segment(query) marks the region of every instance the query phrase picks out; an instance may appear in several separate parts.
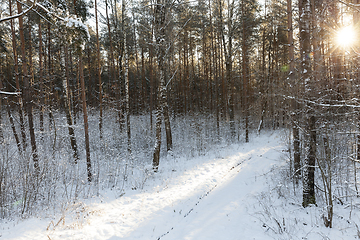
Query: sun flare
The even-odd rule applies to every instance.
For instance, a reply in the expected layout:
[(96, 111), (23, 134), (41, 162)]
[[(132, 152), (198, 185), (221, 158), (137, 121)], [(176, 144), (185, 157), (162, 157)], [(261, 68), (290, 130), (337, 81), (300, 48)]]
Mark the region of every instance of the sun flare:
[(351, 26), (347, 26), (340, 29), (339, 30), (336, 37), (337, 43), (340, 46), (345, 47), (349, 47), (353, 45), (355, 43), (356, 39), (356, 35), (355, 31)]

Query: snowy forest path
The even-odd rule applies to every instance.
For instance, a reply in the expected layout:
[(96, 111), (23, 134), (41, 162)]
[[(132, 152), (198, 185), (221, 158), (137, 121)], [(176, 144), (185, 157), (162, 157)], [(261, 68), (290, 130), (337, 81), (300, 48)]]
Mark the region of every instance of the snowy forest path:
[(260, 137), (249, 144), (239, 144), (236, 151), (230, 151), (225, 155), (195, 166), (178, 177), (169, 181), (161, 190), (151, 192), (151, 198), (143, 198), (145, 207), (154, 209), (151, 214), (127, 235), (115, 234), (108, 240), (117, 240), (121, 239), (131, 240), (135, 239), (174, 240), (191, 239), (195, 240), (206, 239), (266, 239), (267, 235), (263, 234), (262, 224), (258, 223), (256, 218), (250, 216), (247, 212), (247, 205), (252, 204), (254, 197), (266, 187), (261, 177), (271, 170), (272, 166), (280, 161), (281, 151), (285, 145), (279, 142), (278, 135)]
[[(267, 188), (264, 176), (276, 165), (284, 162), (281, 151), (285, 148), (278, 134), (267, 134), (254, 138), (250, 143), (241, 143), (222, 150), (213, 156), (204, 156), (201, 160), (195, 159), (177, 162), (178, 166), (167, 166), (162, 169), (160, 164), (159, 173), (152, 176), (148, 181), (143, 190), (130, 191), (120, 198), (104, 199), (102, 203), (94, 203), (86, 206), (90, 214), (83, 223), (69, 225), (65, 222), (64, 226), (55, 228), (51, 230), (45, 230), (50, 221), (44, 224), (44, 220), (36, 220), (36, 227), (29, 227), (30, 224), (20, 224), (21, 230), (17, 237), (8, 239), (65, 239), (78, 240), (82, 239), (97, 240), (132, 240), (136, 239), (151, 240), (173, 240), (190, 239), (194, 240), (225, 239), (271, 239), (264, 233), (261, 223), (247, 212), (247, 207), (257, 203), (255, 197)], [(182, 170), (179, 166), (183, 166)]]

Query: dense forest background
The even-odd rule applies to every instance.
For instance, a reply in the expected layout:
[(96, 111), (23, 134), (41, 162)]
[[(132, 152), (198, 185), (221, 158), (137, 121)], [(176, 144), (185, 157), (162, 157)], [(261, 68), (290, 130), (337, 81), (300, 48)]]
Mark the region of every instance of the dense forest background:
[(50, 210), (59, 194), (69, 200), (94, 194), (102, 188), (116, 188), (121, 193), (125, 185), (140, 188), (149, 174), (158, 170), (161, 157), (167, 159), (186, 154), (199, 156), (220, 143), (247, 142), (252, 133), (260, 134), (263, 129), (288, 128), (292, 130), (289, 149), (289, 174), (296, 188), (303, 188), (303, 207), (320, 202), (324, 207), (324, 224), (331, 227), (334, 202), (341, 204), (358, 197), (357, 170), (360, 158), (359, 107), (359, 41), (355, 37), (349, 44), (338, 38), (342, 28), (351, 26), (353, 33), (359, 33), (360, 1), (310, 0), (289, 1), (275, 0), (241, 0), (176, 1), (166, 0), (142, 1), (110, 0), (87, 2), (82, 0), (66, 1), (38, 1), (15, 2), (11, 0), (0, 2), (0, 62), (1, 118), (0, 139), (1, 143), (0, 170), (0, 217), (8, 217), (17, 214), (30, 214), (43, 202)]

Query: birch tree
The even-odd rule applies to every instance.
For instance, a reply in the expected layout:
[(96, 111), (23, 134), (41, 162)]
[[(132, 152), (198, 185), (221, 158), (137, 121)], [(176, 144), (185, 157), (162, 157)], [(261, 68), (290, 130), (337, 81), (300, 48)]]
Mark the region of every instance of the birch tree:
[(160, 155), (161, 139), (161, 130), (162, 116), (164, 116), (165, 127), (166, 131), (167, 141), (167, 150), (170, 151), (172, 147), (172, 141), (170, 123), (169, 115), (168, 106), (166, 98), (166, 90), (165, 79), (166, 73), (167, 55), (167, 51), (169, 47), (168, 39), (166, 35), (166, 31), (167, 23), (170, 12), (170, 4), (169, 0), (157, 0), (155, 8), (155, 28), (155, 39), (157, 55), (158, 71), (158, 90), (156, 116), (156, 131), (156, 137), (153, 156), (153, 163), (154, 171), (157, 171), (159, 164)]
[[(315, 169), (316, 147), (316, 120), (315, 115), (310, 106), (307, 106), (306, 114), (307, 126), (306, 144), (307, 144), (304, 170), (303, 179), (303, 207), (307, 207), (311, 204), (316, 204), (315, 193), (315, 174), (314, 176)], [(305, 83), (305, 94), (310, 98), (314, 89), (312, 89), (312, 74), (310, 54), (311, 52), (311, 16), (311, 7), (310, 0), (300, 0), (299, 3), (300, 20), (300, 24), (301, 58), (301, 65), (302, 63), (301, 72), (302, 81)]]

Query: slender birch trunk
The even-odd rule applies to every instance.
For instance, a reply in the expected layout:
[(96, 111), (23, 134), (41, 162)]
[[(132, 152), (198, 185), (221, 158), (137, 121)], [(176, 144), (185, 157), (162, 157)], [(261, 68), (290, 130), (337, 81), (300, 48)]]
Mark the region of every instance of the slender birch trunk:
[(124, 41), (125, 61), (125, 70), (124, 74), (125, 82), (125, 88), (126, 106), (126, 119), (127, 139), (127, 150), (130, 157), (131, 154), (131, 134), (130, 115), (130, 102), (129, 83), (129, 65), (128, 52), (126, 44), (126, 36), (125, 34)]
[[(298, 106), (297, 100), (296, 99), (292, 101), (293, 117), (292, 121), (293, 121), (292, 131), (293, 133), (294, 160), (294, 178), (297, 185), (301, 175), (300, 148), (300, 134), (298, 124), (298, 120), (297, 116)], [(289, 81), (294, 85), (295, 78), (294, 55), (294, 45), (293, 36), (292, 13), (292, 0), (287, 0), (287, 7), (288, 29), (288, 33), (289, 55)]]
[[(315, 169), (316, 147), (316, 119), (313, 111), (307, 111), (306, 115), (307, 117), (307, 155), (305, 159), (305, 163), (303, 179), (303, 207), (307, 207), (311, 204), (316, 204), (315, 195), (315, 180), (314, 173)], [(302, 11), (300, 8), (300, 12), (302, 12), (300, 20), (300, 36), (302, 56), (302, 71), (301, 75), (305, 85), (305, 93), (307, 97), (311, 97), (313, 91), (311, 81), (311, 65), (309, 55), (311, 51), (311, 32), (310, 28), (311, 20), (311, 7), (310, 0), (302, 0), (298, 3), (301, 3)]]
[(160, 154), (161, 140), (161, 128), (162, 118), (166, 102), (165, 72), (166, 70), (165, 66), (166, 62), (165, 58), (166, 54), (167, 45), (165, 31), (166, 23), (167, 5), (166, 0), (157, 0), (155, 8), (155, 34), (157, 55), (158, 67), (159, 74), (158, 75), (159, 82), (158, 87), (158, 100), (157, 104), (156, 117), (156, 139), (154, 148), (153, 161), (153, 165), (154, 171), (158, 170)]

